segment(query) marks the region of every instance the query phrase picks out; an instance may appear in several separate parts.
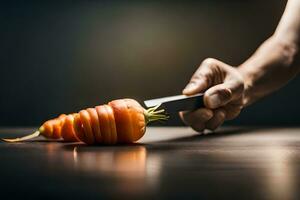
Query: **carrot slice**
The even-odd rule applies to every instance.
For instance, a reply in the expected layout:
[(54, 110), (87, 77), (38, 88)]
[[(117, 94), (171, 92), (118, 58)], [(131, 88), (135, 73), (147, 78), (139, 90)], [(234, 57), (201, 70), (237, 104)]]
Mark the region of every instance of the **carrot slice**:
[(51, 137), (53, 133), (53, 128), (52, 124), (53, 124), (52, 120), (49, 120), (45, 122), (42, 126), (43, 127), (42, 130), (44, 130), (40, 133), (45, 137), (47, 138), (51, 138)]
[(110, 131), (112, 139), (112, 144), (116, 144), (117, 142), (117, 131), (115, 121), (113, 110), (109, 105), (105, 105), (105, 107), (107, 111), (109, 122), (110, 127)]
[(111, 140), (110, 139), (110, 134), (111, 134), (108, 115), (104, 105), (100, 105), (102, 106), (97, 106), (96, 109), (98, 115), (99, 123), (101, 124), (100, 126), (102, 137), (103, 140), (102, 140), (104, 144), (110, 144)]
[(127, 107), (131, 117), (132, 123), (131, 123), (133, 131), (132, 136), (132, 141), (136, 141), (141, 138), (144, 134), (146, 130), (146, 123), (144, 114), (144, 110), (140, 104), (136, 101), (131, 99), (124, 99), (127, 105)]
[(64, 120), (67, 115), (65, 114), (60, 114), (58, 118), (55, 118), (61, 121)]
[(110, 120), (107, 110), (106, 105), (103, 105), (103, 109), (105, 110), (105, 119), (106, 123), (107, 131), (108, 144), (112, 144), (112, 135), (110, 125), (109, 119)]
[(71, 115), (66, 116), (66, 117), (62, 126), (61, 135), (64, 140), (64, 141), (71, 142), (76, 142), (80, 140), (76, 137), (76, 136), (73, 126), (74, 120), (74, 116), (70, 114)]
[(93, 132), (95, 137), (95, 141), (98, 143), (101, 143), (101, 133), (99, 121), (97, 111), (93, 108), (88, 108), (87, 111), (89, 113), (91, 121), (90, 121)]
[(130, 114), (127, 108), (126, 102), (122, 99), (120, 100), (116, 100), (109, 102), (109, 105), (112, 107), (114, 114), (116, 126), (118, 137), (118, 142), (123, 143), (130, 143), (133, 141), (133, 137), (132, 133), (133, 131), (132, 126), (132, 122)]
[(86, 110), (82, 110), (78, 113), (80, 114), (80, 118), (82, 122), (87, 144), (93, 144), (95, 142), (93, 132), (91, 127), (90, 120), (91, 120), (89, 114)]
[(54, 121), (53, 126), (53, 133), (51, 137), (51, 139), (57, 139), (61, 137), (61, 127), (60, 122), (58, 119)]
[(74, 122), (73, 126), (75, 133), (79, 140), (86, 143), (86, 138), (84, 132), (83, 126), (81, 121), (79, 113), (78, 115), (77, 113), (74, 117)]

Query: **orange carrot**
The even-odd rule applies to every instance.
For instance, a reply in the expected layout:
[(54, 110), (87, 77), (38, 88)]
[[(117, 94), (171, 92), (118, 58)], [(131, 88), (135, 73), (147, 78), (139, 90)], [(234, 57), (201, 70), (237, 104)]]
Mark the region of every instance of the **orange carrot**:
[(80, 141), (75, 133), (73, 123), (74, 125), (74, 118), (75, 114), (71, 114), (66, 116), (63, 122), (61, 130), (61, 137), (65, 140), (63, 141), (69, 142), (73, 142)]
[(136, 101), (132, 99), (120, 99), (109, 102), (108, 105), (102, 105), (79, 111), (81, 112), (67, 115), (63, 114), (56, 118), (45, 122), (37, 131), (30, 135), (14, 139), (2, 139), (7, 142), (18, 142), (28, 140), (41, 135), (47, 138), (55, 139), (59, 139), (61, 138), (68, 142), (76, 142), (81, 141), (87, 144), (105, 144), (128, 143), (134, 142), (140, 139), (145, 133), (146, 129), (146, 125), (150, 122), (158, 120), (167, 120), (169, 117), (164, 114), (164, 110), (157, 110), (158, 106), (146, 110)]

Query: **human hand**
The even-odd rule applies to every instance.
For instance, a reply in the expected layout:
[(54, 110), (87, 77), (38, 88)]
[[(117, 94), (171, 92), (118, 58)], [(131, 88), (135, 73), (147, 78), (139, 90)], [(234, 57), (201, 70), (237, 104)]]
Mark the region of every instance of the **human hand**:
[(200, 132), (206, 129), (214, 130), (222, 124), (226, 120), (232, 119), (238, 116), (243, 106), (244, 81), (242, 76), (237, 69), (222, 62), (215, 59), (209, 58), (204, 60), (192, 77), (189, 83), (182, 92), (186, 95), (191, 95), (204, 92), (204, 102), (205, 108), (201, 108), (195, 111), (179, 112), (180, 116), (185, 124), (191, 126), (195, 130)]

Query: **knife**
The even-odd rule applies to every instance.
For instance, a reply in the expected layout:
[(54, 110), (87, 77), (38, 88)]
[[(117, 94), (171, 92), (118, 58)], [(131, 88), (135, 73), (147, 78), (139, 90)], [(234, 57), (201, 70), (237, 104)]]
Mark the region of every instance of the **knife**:
[(166, 112), (170, 114), (171, 113), (176, 113), (180, 111), (190, 111), (195, 110), (199, 108), (204, 107), (203, 98), (203, 93), (199, 93), (199, 94), (189, 96), (185, 95), (179, 95), (166, 97), (153, 99), (144, 101), (144, 103), (148, 108), (160, 105), (159, 107), (165, 109)]

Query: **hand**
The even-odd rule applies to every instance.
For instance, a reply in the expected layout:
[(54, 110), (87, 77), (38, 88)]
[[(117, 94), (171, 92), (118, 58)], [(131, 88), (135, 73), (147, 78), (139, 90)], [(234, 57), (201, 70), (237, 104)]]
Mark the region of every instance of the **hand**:
[(190, 95), (196, 94), (204, 91), (204, 102), (205, 108), (201, 108), (195, 111), (189, 112), (181, 112), (179, 113), (184, 123), (190, 126), (195, 130), (200, 132), (206, 129), (214, 130), (222, 124), (226, 120), (232, 119), (238, 116), (243, 106), (244, 81), (242, 76), (237, 69), (215, 59), (209, 58), (204, 60), (192, 77), (189, 83), (183, 91), (183, 94)]

